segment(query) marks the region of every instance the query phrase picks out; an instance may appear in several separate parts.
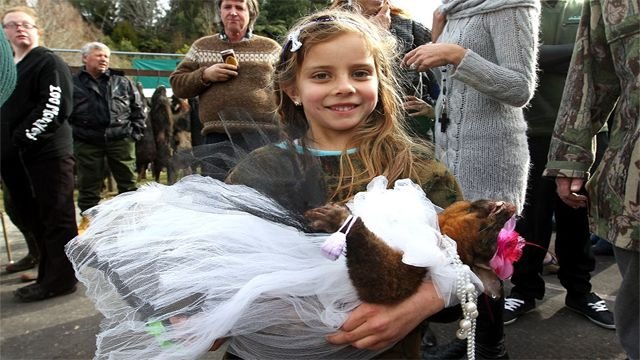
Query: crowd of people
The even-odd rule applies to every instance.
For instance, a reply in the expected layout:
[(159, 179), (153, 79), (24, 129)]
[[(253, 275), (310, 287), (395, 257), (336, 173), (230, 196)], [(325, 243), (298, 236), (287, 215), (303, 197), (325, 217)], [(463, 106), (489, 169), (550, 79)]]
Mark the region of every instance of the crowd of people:
[[(328, 343), (370, 350), (379, 358), (509, 358), (504, 327), (534, 309), (546, 291), (541, 273), (555, 226), (555, 249), (566, 306), (606, 329), (614, 329), (629, 359), (638, 359), (640, 215), (637, 204), (640, 188), (639, 64), (640, 25), (633, 1), (603, 2), (592, 0), (442, 0), (429, 30), (387, 0), (334, 0), (329, 9), (302, 18), (281, 42), (252, 33), (260, 10), (258, 0), (216, 0), (215, 5), (219, 32), (196, 40), (169, 79), (176, 96), (198, 99), (204, 150), (221, 152), (201, 173), (232, 186), (248, 186), (302, 211), (319, 202), (350, 203), (376, 177), (383, 174), (390, 184), (401, 179), (411, 179), (437, 207), (446, 207), (458, 200), (496, 199), (514, 204), (520, 216), (515, 229), (529, 242), (514, 268), (511, 293), (474, 298), (473, 336), (462, 336), (438, 347), (426, 321), (469, 321), (467, 303), (458, 306), (447, 301), (431, 280), (425, 279), (415, 294), (395, 304), (362, 303), (349, 313), (338, 330), (327, 336)], [(122, 193), (136, 190), (134, 143), (144, 135), (144, 110), (139, 92), (128, 78), (109, 68), (110, 48), (96, 41), (82, 48), (83, 69), (73, 76), (60, 58), (40, 44), (39, 18), (31, 7), (15, 7), (2, 14), (3, 29), (10, 46), (0, 48), (15, 67), (2, 68), (1, 170), (5, 208), (29, 244), (29, 255), (9, 271), (20, 271), (39, 264), (36, 282), (18, 289), (14, 295), (22, 301), (37, 301), (75, 292), (78, 281), (73, 271), (88, 253), (65, 253), (65, 246), (78, 235), (73, 196), (74, 186), (78, 187), (83, 230), (99, 214), (100, 190), (108, 165)], [(590, 278), (595, 265), (590, 238), (595, 236), (611, 243), (622, 278), (613, 313), (592, 289)], [(173, 312), (162, 324), (170, 332), (190, 317)], [(227, 358), (251, 355), (232, 337)], [(302, 194), (292, 190), (303, 181), (323, 186)], [(319, 172), (290, 172), (308, 162), (319, 163)], [(596, 137), (601, 140), (602, 157), (595, 161)], [(207, 346), (215, 350), (228, 339), (220, 337)], [(128, 293), (139, 286), (125, 281)]]

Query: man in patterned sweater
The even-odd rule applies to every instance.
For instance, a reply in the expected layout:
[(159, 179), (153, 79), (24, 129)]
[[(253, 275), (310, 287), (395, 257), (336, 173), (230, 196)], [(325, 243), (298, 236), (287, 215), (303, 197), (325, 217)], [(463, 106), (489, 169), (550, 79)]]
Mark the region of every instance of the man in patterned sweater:
[[(257, 145), (263, 145), (265, 141), (252, 141), (251, 138), (258, 135), (258, 128), (269, 134), (275, 134), (277, 126), (275, 119), (275, 104), (271, 88), (271, 74), (281, 48), (277, 42), (268, 38), (252, 34), (252, 29), (259, 13), (258, 0), (216, 0), (216, 9), (218, 13), (220, 33), (200, 38), (193, 43), (185, 58), (170, 77), (171, 86), (175, 95), (182, 98), (199, 97), (199, 114), (203, 127), (202, 133), (205, 139), (205, 144), (214, 144), (229, 140), (248, 151)], [(232, 49), (235, 59), (223, 58), (221, 52)], [(227, 164), (215, 164), (225, 172), (228, 168)], [(226, 173), (215, 176), (225, 177)]]

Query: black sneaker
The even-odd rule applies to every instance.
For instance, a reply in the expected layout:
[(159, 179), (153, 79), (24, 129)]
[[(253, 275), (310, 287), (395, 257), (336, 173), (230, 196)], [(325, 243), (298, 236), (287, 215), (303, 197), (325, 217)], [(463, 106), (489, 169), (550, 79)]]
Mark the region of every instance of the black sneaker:
[(504, 310), (503, 317), (504, 324), (507, 325), (514, 323), (518, 318), (528, 312), (532, 311), (535, 307), (535, 300), (527, 300), (520, 296), (516, 294), (512, 294), (505, 298)]
[(437, 344), (437, 339), (435, 335), (431, 329), (430, 328), (429, 323), (425, 321), (422, 325), (423, 326), (422, 330), (423, 334), (421, 342), (421, 349), (423, 350), (427, 348), (435, 347)]
[(594, 323), (604, 328), (611, 329), (616, 329), (612, 312), (608, 310), (605, 301), (593, 292), (583, 296), (576, 297), (566, 296), (565, 300), (565, 304), (568, 308), (585, 316)]

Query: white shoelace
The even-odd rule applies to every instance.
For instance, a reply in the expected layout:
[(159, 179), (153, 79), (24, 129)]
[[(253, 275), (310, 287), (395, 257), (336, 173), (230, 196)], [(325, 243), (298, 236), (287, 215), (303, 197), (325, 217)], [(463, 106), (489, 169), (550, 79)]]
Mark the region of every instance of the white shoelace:
[(513, 311), (517, 310), (520, 306), (524, 305), (525, 301), (515, 298), (506, 298), (505, 300), (505, 304), (504, 306), (506, 310)]
[(594, 303), (588, 303), (587, 305), (597, 312), (604, 311), (608, 311), (608, 309), (604, 300), (601, 300)]

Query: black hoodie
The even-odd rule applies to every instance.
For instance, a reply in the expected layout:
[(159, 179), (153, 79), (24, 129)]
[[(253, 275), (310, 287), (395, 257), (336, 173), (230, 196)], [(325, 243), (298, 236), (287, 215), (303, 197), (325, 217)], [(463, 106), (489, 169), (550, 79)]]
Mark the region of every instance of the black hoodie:
[(71, 128), (67, 120), (73, 108), (73, 84), (69, 67), (63, 60), (48, 49), (43, 47), (35, 47), (17, 65), (17, 84), (15, 90), (1, 108), (0, 117), (0, 141), (2, 163), (15, 161), (21, 156), (23, 160), (36, 161), (53, 158), (57, 158), (73, 154), (73, 149)]

